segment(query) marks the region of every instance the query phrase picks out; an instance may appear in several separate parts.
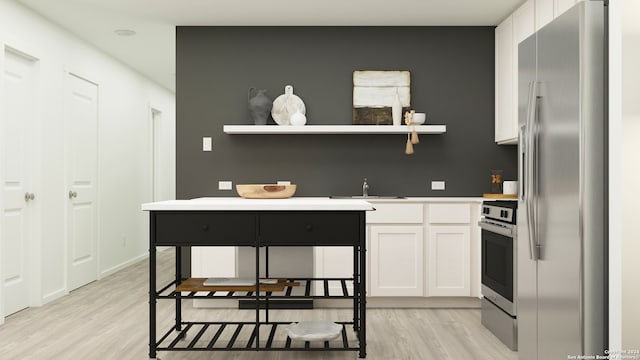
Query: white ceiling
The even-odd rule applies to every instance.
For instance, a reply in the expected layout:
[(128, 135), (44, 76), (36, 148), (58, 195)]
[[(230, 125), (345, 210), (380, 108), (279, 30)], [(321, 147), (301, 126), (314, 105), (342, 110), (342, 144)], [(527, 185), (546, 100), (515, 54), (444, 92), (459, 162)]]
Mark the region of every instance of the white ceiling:
[[(175, 26), (184, 25), (250, 26), (337, 25), (421, 26), (452, 25), (467, 26), (496, 25), (525, 0), (324, 0), (320, 1), (300, 0), (273, 0), (267, 1), (245, 0), (16, 0), (64, 27), (167, 88), (175, 92)], [(130, 29), (138, 32), (134, 37), (124, 37), (114, 34), (115, 29)]]

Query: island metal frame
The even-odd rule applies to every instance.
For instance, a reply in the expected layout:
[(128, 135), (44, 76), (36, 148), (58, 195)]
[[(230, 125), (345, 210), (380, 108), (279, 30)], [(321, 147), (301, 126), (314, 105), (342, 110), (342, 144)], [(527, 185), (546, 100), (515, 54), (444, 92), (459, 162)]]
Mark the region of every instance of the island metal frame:
[[(366, 358), (366, 246), (365, 211), (150, 211), (149, 284), (149, 359), (156, 359), (158, 351), (357, 351), (360, 358)], [(187, 278), (182, 275), (182, 248), (193, 246), (247, 246), (255, 248), (255, 275), (256, 285), (260, 280), (260, 248), (265, 248), (265, 273), (269, 276), (269, 263), (268, 248), (276, 246), (347, 246), (353, 248), (353, 276), (349, 278), (303, 278), (295, 277), (280, 279), (278, 286), (263, 285), (232, 289), (224, 289), (224, 296), (215, 295), (221, 291), (214, 287), (202, 287), (201, 279)], [(291, 323), (269, 321), (270, 301), (278, 299), (349, 299), (353, 301), (353, 322), (335, 322), (342, 325), (340, 346), (335, 342), (306, 342), (301, 346), (294, 346), (289, 336), (281, 347), (274, 344), (276, 329)], [(255, 322), (233, 322), (184, 321), (182, 313), (182, 302), (186, 299), (226, 299), (255, 300)], [(158, 289), (156, 285), (156, 246), (175, 246), (175, 279)], [(158, 300), (175, 300), (175, 323), (158, 337), (156, 306)], [(330, 294), (329, 287), (330, 282), (338, 282), (342, 291), (338, 295)], [(320, 295), (311, 293), (313, 282), (321, 282), (323, 291)], [(295, 283), (304, 285), (304, 295), (296, 294), (292, 289)], [(251, 332), (249, 339), (240, 341), (238, 336), (248, 328)], [(229, 339), (222, 340), (222, 333), (234, 332)], [(350, 341), (347, 332), (353, 330), (356, 339)], [(269, 333), (266, 340), (260, 336), (261, 329)], [(353, 283), (353, 291), (348, 289), (349, 283)], [(264, 311), (264, 319), (259, 315)]]

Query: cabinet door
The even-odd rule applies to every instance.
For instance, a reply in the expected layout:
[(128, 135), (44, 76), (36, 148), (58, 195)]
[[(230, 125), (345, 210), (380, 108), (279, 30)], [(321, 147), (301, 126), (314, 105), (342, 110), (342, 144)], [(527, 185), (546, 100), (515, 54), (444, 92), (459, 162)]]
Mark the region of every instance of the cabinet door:
[(512, 88), (512, 111), (511, 120), (509, 131), (510, 135), (517, 139), (518, 133), (518, 48), (518, 44), (525, 39), (530, 36), (535, 32), (534, 5), (533, 0), (529, 0), (513, 13), (513, 35), (514, 39), (513, 52), (513, 75), (512, 79), (513, 83)]
[(192, 277), (237, 277), (236, 264), (236, 247), (228, 247), (224, 246), (216, 247), (199, 247), (195, 246), (191, 248), (192, 267), (191, 267)]
[[(339, 247), (314, 247), (314, 278), (353, 278), (353, 247)], [(336, 296), (344, 295), (340, 281), (328, 281), (329, 295)], [(316, 295), (324, 295), (324, 283), (316, 281), (314, 284), (314, 291)], [(347, 283), (347, 290), (351, 296), (353, 293), (353, 287), (351, 283)]]
[(511, 129), (513, 120), (513, 61), (513, 21), (511, 15), (495, 29), (495, 132), (495, 142), (502, 143), (517, 138), (517, 134), (513, 134)]
[[(517, 45), (535, 32), (535, 27), (534, 4), (533, 0), (528, 0), (519, 8), (513, 13), (513, 17), (514, 49), (514, 54), (517, 56)], [(514, 63), (517, 64), (517, 58), (516, 56)]]
[(555, 0), (555, 6), (554, 17), (557, 17), (563, 13), (567, 10), (574, 6), (577, 2), (576, 0)]
[(536, 31), (543, 27), (554, 19), (554, 9), (555, 7), (554, 0), (535, 0), (535, 27)]
[(424, 296), (423, 260), (424, 256), (423, 237), (423, 226), (383, 226), (371, 225), (370, 230), (370, 247), (369, 251), (370, 257), (370, 296)]
[(429, 227), (428, 250), (429, 267), (428, 270), (429, 275), (428, 282), (428, 296), (471, 296), (470, 281), (471, 276), (470, 265), (470, 249), (471, 245), (470, 236), (470, 226), (444, 226), (434, 225)]

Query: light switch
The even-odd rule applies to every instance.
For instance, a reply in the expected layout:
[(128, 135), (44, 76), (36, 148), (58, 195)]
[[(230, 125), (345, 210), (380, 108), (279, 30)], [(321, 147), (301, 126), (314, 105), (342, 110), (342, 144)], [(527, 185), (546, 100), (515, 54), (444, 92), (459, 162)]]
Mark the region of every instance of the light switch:
[(219, 181), (218, 184), (218, 190), (232, 190), (232, 181)]
[(212, 151), (212, 138), (210, 137), (203, 137), (202, 140), (202, 151)]
[(445, 190), (445, 181), (431, 181), (431, 190)]

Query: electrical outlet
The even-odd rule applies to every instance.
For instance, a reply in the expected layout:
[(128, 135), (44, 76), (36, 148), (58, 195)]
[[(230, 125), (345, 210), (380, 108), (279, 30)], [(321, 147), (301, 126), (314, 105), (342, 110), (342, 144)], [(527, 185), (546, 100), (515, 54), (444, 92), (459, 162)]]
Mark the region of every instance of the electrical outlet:
[(212, 151), (212, 138), (210, 137), (203, 137), (202, 140), (202, 151), (204, 152), (208, 152)]
[(218, 190), (232, 190), (232, 181), (219, 181), (218, 184)]
[(431, 181), (431, 190), (445, 190), (445, 181)]
[(291, 185), (291, 181), (287, 181), (279, 180), (277, 182), (278, 185)]

